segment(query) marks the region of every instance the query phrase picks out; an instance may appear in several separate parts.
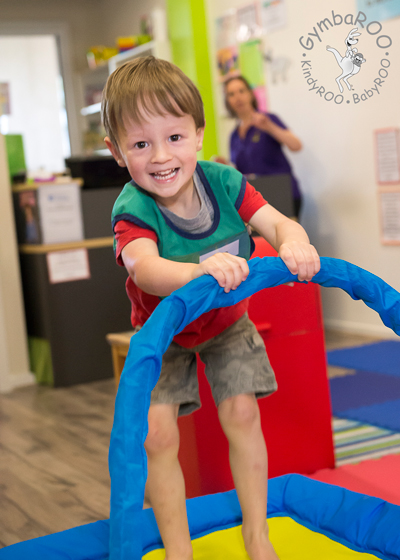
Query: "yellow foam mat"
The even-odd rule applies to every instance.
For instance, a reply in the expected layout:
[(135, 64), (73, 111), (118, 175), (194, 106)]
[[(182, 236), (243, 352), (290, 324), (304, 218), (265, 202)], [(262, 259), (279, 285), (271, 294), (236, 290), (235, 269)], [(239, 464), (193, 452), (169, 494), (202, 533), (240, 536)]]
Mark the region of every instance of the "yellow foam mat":
[[(313, 531), (305, 527), (288, 517), (276, 517), (268, 520), (271, 541), (278, 555), (281, 560), (370, 560), (378, 558), (374, 554), (356, 552), (324, 535)], [(241, 534), (241, 525), (233, 528), (217, 531), (206, 535), (192, 541), (194, 553), (194, 560), (211, 560), (248, 560)], [(143, 556), (143, 560), (164, 560), (165, 556), (163, 549), (157, 549)]]

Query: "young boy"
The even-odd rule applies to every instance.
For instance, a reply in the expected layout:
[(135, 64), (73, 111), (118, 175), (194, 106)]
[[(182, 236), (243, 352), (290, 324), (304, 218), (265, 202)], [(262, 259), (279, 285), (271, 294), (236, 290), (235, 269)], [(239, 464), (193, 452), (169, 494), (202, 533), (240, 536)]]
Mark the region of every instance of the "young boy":
[[(290, 270), (301, 280), (310, 280), (319, 269), (319, 258), (302, 227), (267, 204), (234, 168), (210, 162), (197, 163), (197, 153), (202, 147), (205, 123), (201, 96), (192, 82), (175, 65), (150, 57), (135, 59), (116, 70), (109, 78), (103, 93), (102, 114), (107, 134), (106, 143), (119, 165), (127, 167), (132, 178), (114, 204), (113, 215), (117, 262), (128, 269), (127, 291), (132, 303), (132, 325), (141, 327), (163, 297), (203, 274), (211, 274), (226, 293), (247, 279), (251, 243), (246, 227), (247, 222), (275, 248)], [(256, 398), (270, 394), (276, 390), (276, 383), (262, 340), (247, 315), (248, 300), (231, 307), (210, 311), (186, 327), (174, 340), (164, 356), (160, 379), (153, 391), (148, 419), (149, 430), (145, 445), (148, 458), (148, 476), (146, 493), (156, 517), (168, 560), (190, 560), (193, 556), (186, 515), (184, 482), (178, 459), (179, 438), (177, 416), (191, 412), (200, 406), (197, 382), (195, 353), (199, 353), (206, 365), (206, 374), (211, 385), (221, 424), (229, 442), (231, 468), (243, 515), (242, 532), (247, 553), (252, 560), (270, 560), (278, 558), (269, 540), (266, 519), (267, 485), (267, 455)]]

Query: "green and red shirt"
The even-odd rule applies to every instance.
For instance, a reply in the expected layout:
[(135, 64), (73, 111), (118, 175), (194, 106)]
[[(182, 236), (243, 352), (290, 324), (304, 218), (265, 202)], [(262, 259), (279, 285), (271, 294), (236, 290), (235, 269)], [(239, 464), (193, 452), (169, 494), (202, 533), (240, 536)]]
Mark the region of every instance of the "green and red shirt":
[[(246, 180), (239, 172), (231, 167), (211, 162), (198, 162), (196, 171), (213, 206), (214, 214), (211, 226), (206, 232), (194, 234), (183, 230), (169, 220), (167, 216), (161, 212), (153, 198), (146, 192), (132, 182), (126, 185), (115, 203), (112, 215), (112, 223), (115, 236), (115, 249), (118, 264), (123, 265), (120, 252), (129, 242), (141, 237), (148, 237), (157, 243), (160, 256), (178, 262), (200, 262), (215, 252), (227, 251), (233, 254), (249, 259), (252, 251), (252, 241), (248, 234), (245, 224), (259, 208), (267, 203), (262, 197)], [(236, 305), (226, 308), (212, 310), (191, 323), (180, 333), (173, 340), (184, 347), (193, 347), (219, 334), (241, 317), (248, 307), (248, 300), (244, 300)], [(126, 285), (127, 292), (132, 304), (132, 326), (143, 325), (160, 301), (160, 297), (148, 294), (136, 286), (129, 276)]]

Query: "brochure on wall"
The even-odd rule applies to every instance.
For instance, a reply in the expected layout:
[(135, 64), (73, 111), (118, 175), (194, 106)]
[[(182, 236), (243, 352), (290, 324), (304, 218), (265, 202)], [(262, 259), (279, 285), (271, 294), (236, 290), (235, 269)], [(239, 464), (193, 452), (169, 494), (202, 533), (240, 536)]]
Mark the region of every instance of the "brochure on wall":
[(41, 185), (38, 189), (38, 202), (42, 234), (42, 242), (45, 244), (58, 243), (82, 240), (84, 236), (83, 231), (83, 224), (80, 195), (80, 189), (77, 183), (72, 183), (68, 184), (61, 184)]
[(254, 3), (245, 6), (237, 10), (237, 38), (239, 42), (249, 41), (251, 39), (259, 38), (261, 35), (261, 28), (259, 22), (257, 7), (258, 6)]
[(237, 43), (236, 37), (237, 27), (237, 15), (235, 9), (231, 9), (226, 13), (222, 16), (216, 19), (216, 46), (217, 50), (222, 49), (227, 47), (231, 47)]
[(379, 190), (379, 195), (381, 219), (381, 240), (382, 244), (391, 245), (400, 245), (400, 186), (398, 187), (381, 187)]
[(261, 17), (263, 30), (266, 35), (272, 32), (286, 26), (287, 24), (286, 5), (285, 0), (261, 0)]
[(84, 248), (71, 250), (51, 252), (47, 253), (47, 261), (49, 280), (51, 284), (86, 279), (90, 279), (90, 273), (88, 251)]
[(232, 76), (238, 75), (239, 73), (238, 49), (237, 45), (233, 45), (233, 46), (220, 49), (217, 52), (217, 61), (220, 79), (223, 82)]
[(257, 106), (259, 111), (264, 113), (268, 111), (268, 107), (266, 91), (265, 85), (261, 85), (253, 89), (253, 92), (255, 96), (257, 102)]
[(388, 128), (388, 129), (375, 130), (376, 159), (377, 163), (377, 182), (380, 184), (395, 184), (400, 183), (400, 129), (396, 128)]
[(396, 17), (400, 15), (400, 2), (397, 0), (357, 0), (357, 11), (361, 11), (367, 15), (368, 21), (381, 21), (389, 19)]
[(216, 34), (217, 56), (217, 63), (220, 80), (224, 81), (230, 77), (239, 73), (238, 60), (238, 52), (236, 35), (237, 29), (237, 17), (236, 10), (232, 9), (221, 17), (216, 19)]
[(264, 84), (264, 77), (263, 58), (261, 50), (261, 41), (258, 39), (239, 44), (239, 67), (242, 74), (246, 77), (252, 88), (254, 88)]

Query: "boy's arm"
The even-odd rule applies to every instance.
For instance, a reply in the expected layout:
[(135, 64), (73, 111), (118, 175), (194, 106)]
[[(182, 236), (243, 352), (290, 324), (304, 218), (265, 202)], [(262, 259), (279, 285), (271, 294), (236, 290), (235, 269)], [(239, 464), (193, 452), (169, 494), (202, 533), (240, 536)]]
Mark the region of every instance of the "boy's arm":
[(241, 282), (247, 278), (249, 271), (246, 260), (226, 253), (218, 253), (198, 264), (176, 262), (160, 257), (157, 245), (153, 240), (146, 238), (139, 238), (129, 243), (123, 248), (121, 253), (122, 259), (134, 283), (146, 293), (163, 297), (168, 295), (193, 279), (206, 274), (213, 276), (221, 287), (225, 287), (223, 291), (228, 292), (232, 289), (236, 289)]
[(320, 268), (320, 263), (318, 254), (316, 250), (310, 243), (307, 234), (301, 225), (294, 221), (286, 217), (269, 204), (266, 204), (256, 211), (249, 221), (250, 225), (276, 249), (279, 255), (285, 263), (291, 273), (297, 275), (300, 281), (310, 281)]

